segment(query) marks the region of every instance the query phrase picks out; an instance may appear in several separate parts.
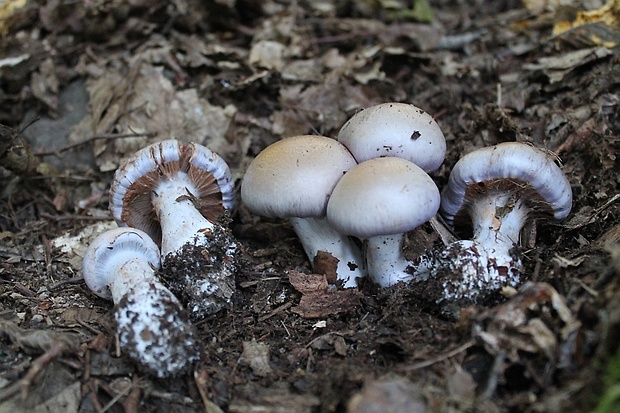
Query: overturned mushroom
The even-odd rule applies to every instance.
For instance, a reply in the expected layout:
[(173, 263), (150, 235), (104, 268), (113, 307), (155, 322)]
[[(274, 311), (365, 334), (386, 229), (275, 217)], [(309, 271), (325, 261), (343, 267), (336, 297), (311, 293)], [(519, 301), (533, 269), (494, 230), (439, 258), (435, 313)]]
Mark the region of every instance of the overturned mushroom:
[(345, 147), (333, 139), (322, 136), (302, 135), (281, 140), (269, 146), (254, 159), (246, 171), (241, 188), (241, 198), (249, 210), (259, 215), (269, 217), (288, 218), (300, 240), (312, 264), (319, 251), (328, 252), (338, 259), (337, 277), (344, 282), (345, 287), (356, 287), (356, 278), (363, 277), (366, 273), (362, 265), (361, 251), (350, 238), (337, 232), (325, 218), (328, 199), (334, 187), (346, 171), (356, 165), (355, 160)]
[(175, 296), (156, 279), (154, 271), (160, 267), (160, 256), (158, 248), (146, 233), (137, 229), (127, 228), (118, 228), (105, 232), (97, 237), (88, 248), (83, 261), (83, 275), (86, 283), (91, 290), (100, 297), (113, 300), (116, 305), (114, 313), (121, 349), (146, 370), (158, 377), (165, 377), (185, 373), (200, 356), (200, 351), (193, 327), (189, 322), (187, 314)]
[(110, 210), (119, 224), (142, 229), (160, 244), (164, 263), (161, 274), (168, 286), (184, 303), (194, 319), (217, 311), (229, 304), (235, 289), (234, 279), (236, 243), (227, 229), (228, 211), (234, 204), (234, 185), (228, 166), (219, 156), (203, 146), (193, 143), (181, 145), (175, 140), (166, 140), (146, 147), (137, 152), (116, 171), (110, 190)]
[(422, 258), (417, 274), (420, 278), (435, 277), (442, 285), (443, 292), (440, 300), (458, 301), (464, 303), (475, 303), (499, 291), (505, 286), (517, 286), (521, 281), (522, 264), (518, 248), (520, 231), (528, 220), (540, 218), (550, 218), (558, 221), (568, 217), (572, 203), (572, 192), (568, 180), (548, 153), (527, 144), (512, 142), (479, 149), (466, 155), (456, 163), (450, 175), (448, 184), (442, 192), (441, 212), (447, 223), (456, 226), (471, 226), (473, 239), (458, 241), (439, 253), (434, 252)]

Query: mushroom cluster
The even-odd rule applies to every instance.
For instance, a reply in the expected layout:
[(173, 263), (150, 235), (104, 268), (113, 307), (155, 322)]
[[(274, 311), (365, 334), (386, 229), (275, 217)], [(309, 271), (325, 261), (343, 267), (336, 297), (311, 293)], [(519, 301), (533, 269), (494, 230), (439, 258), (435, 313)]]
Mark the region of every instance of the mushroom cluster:
[(143, 368), (158, 377), (174, 376), (186, 372), (200, 357), (200, 350), (195, 332), (186, 312), (172, 292), (162, 285), (154, 273), (160, 266), (160, 253), (157, 246), (145, 232), (131, 228), (117, 228), (100, 234), (89, 246), (83, 259), (83, 276), (88, 287), (100, 297), (113, 300), (116, 306), (114, 311), (120, 348)]
[[(422, 283), (430, 279), (438, 286), (438, 293), (428, 298), (460, 304), (483, 302), (507, 286), (517, 287), (521, 281), (522, 262), (518, 248), (519, 235), (526, 222), (540, 218), (565, 219), (570, 212), (572, 201), (571, 186), (561, 170), (546, 152), (524, 143), (504, 143), (472, 152), (457, 162), (441, 195), (429, 174), (443, 163), (446, 149), (445, 139), (438, 125), (430, 115), (413, 105), (401, 103), (385, 103), (362, 110), (345, 123), (336, 140), (321, 136), (299, 136), (278, 141), (261, 152), (249, 166), (241, 187), (242, 199), (250, 211), (268, 217), (289, 218), (312, 263), (319, 251), (329, 252), (339, 260), (337, 275), (346, 287), (356, 287), (356, 279), (368, 275), (381, 286), (389, 286), (401, 281)], [(403, 235), (433, 218), (439, 210), (446, 223), (453, 228), (469, 224), (473, 234), (472, 239), (459, 240), (439, 250), (430, 251), (413, 262), (403, 256)]]
[[(440, 200), (439, 191), (427, 173), (439, 167), (445, 157), (445, 139), (439, 127), (430, 115), (413, 105), (400, 103), (386, 103), (363, 110), (351, 118), (343, 127), (337, 140), (322, 136), (303, 135), (284, 139), (271, 145), (261, 152), (248, 167), (241, 186), (241, 197), (248, 209), (258, 215), (288, 219), (296, 232), (312, 265), (320, 251), (329, 253), (338, 260), (337, 277), (345, 287), (355, 287), (358, 279), (368, 274), (383, 287), (411, 278), (411, 273), (406, 270), (409, 264), (402, 256), (403, 233), (409, 231), (436, 215)], [(363, 240), (363, 247), (354, 241), (351, 237)]]
[(183, 302), (194, 320), (216, 312), (229, 305), (235, 289), (234, 272), (236, 268), (236, 256), (237, 244), (228, 230), (229, 210), (234, 206), (234, 183), (228, 166), (221, 158), (206, 147), (193, 143), (182, 145), (176, 140), (165, 140), (148, 146), (138, 151), (117, 169), (110, 190), (110, 210), (118, 224), (144, 230), (160, 247), (164, 265), (159, 273), (166, 286)]

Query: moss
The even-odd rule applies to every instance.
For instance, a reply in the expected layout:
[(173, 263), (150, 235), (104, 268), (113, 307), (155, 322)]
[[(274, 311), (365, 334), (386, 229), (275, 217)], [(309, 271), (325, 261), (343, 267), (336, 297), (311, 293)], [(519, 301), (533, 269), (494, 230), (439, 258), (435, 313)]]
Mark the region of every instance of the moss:
[(620, 349), (619, 347), (615, 354), (608, 360), (604, 382), (604, 389), (602, 394), (593, 413), (612, 413), (620, 411)]

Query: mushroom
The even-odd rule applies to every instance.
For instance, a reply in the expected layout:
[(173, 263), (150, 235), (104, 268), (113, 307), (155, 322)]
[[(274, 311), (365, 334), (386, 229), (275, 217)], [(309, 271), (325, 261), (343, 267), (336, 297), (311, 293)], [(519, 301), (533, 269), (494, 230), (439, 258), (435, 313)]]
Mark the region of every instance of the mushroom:
[(327, 207), (327, 219), (339, 232), (366, 240), (364, 250), (370, 277), (383, 287), (411, 279), (410, 262), (404, 258), (402, 251), (404, 239), (403, 234), (414, 229), (427, 221), (437, 213), (440, 203), (439, 190), (429, 175), (416, 165), (404, 159), (391, 157), (372, 159), (362, 162), (348, 171), (334, 188)]
[(218, 311), (229, 303), (235, 288), (234, 281), (236, 243), (227, 229), (228, 211), (234, 204), (234, 185), (229, 168), (221, 158), (206, 147), (193, 143), (181, 145), (175, 140), (166, 140), (143, 148), (130, 157), (116, 172), (110, 190), (110, 211), (119, 224), (141, 229), (147, 233), (160, 245), (163, 259), (162, 277), (172, 291), (180, 297), (194, 318), (199, 318)]
[(243, 202), (251, 212), (267, 217), (288, 219), (299, 238), (307, 255), (314, 267), (314, 259), (320, 251), (328, 252), (338, 259), (337, 272), (338, 279), (343, 281), (345, 287), (356, 287), (356, 277), (363, 277), (366, 273), (362, 265), (361, 251), (352, 239), (335, 231), (325, 218), (328, 199), (334, 187), (346, 171), (356, 165), (355, 160), (345, 147), (333, 139), (324, 136), (302, 135), (280, 140), (269, 146), (256, 156), (246, 171), (241, 187), (241, 197)]
[(473, 236), (471, 240), (458, 241), (439, 253), (434, 252), (423, 258), (417, 272), (421, 279), (440, 276), (440, 280), (443, 284), (443, 299), (474, 303), (506, 286), (517, 286), (521, 280), (520, 276), (522, 265), (518, 248), (520, 232), (528, 220), (539, 218), (551, 218), (558, 221), (567, 217), (572, 207), (572, 193), (570, 183), (549, 153), (525, 143), (508, 142), (476, 150), (466, 155), (456, 163), (449, 177), (449, 182), (442, 192), (441, 213), (448, 224), (458, 227), (471, 226)]
[(387, 156), (404, 158), (414, 163), (427, 172), (431, 172), (439, 168), (444, 159), (446, 150), (446, 144), (444, 136), (436, 121), (427, 113), (421, 109), (411, 104), (393, 102), (380, 104), (362, 110), (349, 119), (341, 129), (338, 135), (338, 141), (345, 145), (353, 155), (358, 163), (374, 158)]
[(121, 349), (146, 370), (160, 378), (176, 375), (186, 372), (199, 357), (198, 344), (193, 326), (189, 322), (187, 314), (176, 297), (156, 279), (155, 272), (160, 267), (160, 255), (158, 247), (144, 231), (130, 228), (116, 228), (100, 234), (88, 247), (83, 260), (83, 276), (88, 287), (97, 295), (103, 298), (112, 300), (116, 305), (114, 314)]

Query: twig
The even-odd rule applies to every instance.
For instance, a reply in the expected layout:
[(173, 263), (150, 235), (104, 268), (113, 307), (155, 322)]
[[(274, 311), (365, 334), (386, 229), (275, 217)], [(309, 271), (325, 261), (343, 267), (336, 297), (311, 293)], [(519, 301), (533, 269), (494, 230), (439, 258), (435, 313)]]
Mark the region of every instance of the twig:
[(59, 341), (47, 351), (36, 359), (34, 361), (25, 376), (0, 391), (0, 402), (4, 401), (20, 392), (23, 400), (25, 400), (28, 394), (29, 389), (38, 376), (52, 361), (61, 356), (64, 352), (74, 351), (69, 342)]
[(439, 362), (450, 358), (460, 353), (465, 351), (474, 345), (476, 341), (470, 340), (458, 347), (443, 354), (437, 356), (430, 359), (426, 360), (410, 365), (401, 367), (399, 370), (408, 371), (418, 370), (432, 365)]
[(118, 134), (103, 134), (95, 135), (83, 141), (70, 144), (56, 150), (50, 151), (43, 151), (34, 153), (34, 155), (39, 157), (48, 156), (58, 156), (62, 153), (70, 150), (85, 144), (98, 140), (110, 140), (127, 138), (144, 137), (153, 137), (157, 135), (157, 132), (146, 132), (142, 133)]
[(84, 282), (84, 278), (80, 276), (81, 277), (68, 278), (49, 285), (47, 287), (48, 291), (52, 292), (52, 291), (56, 290), (65, 285), (70, 284), (79, 284)]
[(45, 212), (41, 212), (40, 215), (41, 217), (49, 220), (53, 220), (54, 222), (77, 221), (108, 221), (112, 219), (108, 216), (100, 216), (102, 217), (83, 215), (73, 215), (69, 214), (61, 215), (53, 215)]
[(258, 321), (261, 322), (265, 321), (275, 315), (291, 307), (293, 304), (292, 302), (288, 302), (274, 309), (273, 311), (258, 318)]

